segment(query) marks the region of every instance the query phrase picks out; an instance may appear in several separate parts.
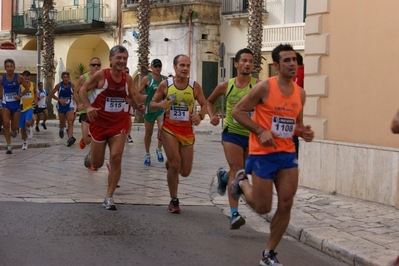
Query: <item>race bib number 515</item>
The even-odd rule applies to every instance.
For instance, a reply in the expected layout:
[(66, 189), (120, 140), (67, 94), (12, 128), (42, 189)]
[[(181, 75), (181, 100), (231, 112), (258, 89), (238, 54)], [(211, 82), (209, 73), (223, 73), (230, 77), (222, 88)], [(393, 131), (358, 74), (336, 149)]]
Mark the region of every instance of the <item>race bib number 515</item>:
[(108, 97), (106, 98), (105, 109), (103, 109), (107, 112), (120, 112), (124, 110), (125, 104), (125, 99), (123, 98)]
[(294, 118), (289, 118), (276, 116), (272, 116), (272, 132), (276, 134), (278, 138), (292, 138), (293, 135), (295, 130), (295, 126), (296, 122)]

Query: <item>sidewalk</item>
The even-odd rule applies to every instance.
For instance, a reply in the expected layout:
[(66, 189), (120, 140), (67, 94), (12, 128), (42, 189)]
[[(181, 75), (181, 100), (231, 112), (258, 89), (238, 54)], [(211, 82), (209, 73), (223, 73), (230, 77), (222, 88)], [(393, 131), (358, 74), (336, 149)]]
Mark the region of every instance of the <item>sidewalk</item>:
[[(392, 207), (310, 189), (299, 187), (295, 200), (290, 224), (285, 237), (292, 237), (351, 265), (372, 266), (386, 266), (399, 255), (399, 211)], [(83, 158), (89, 149), (80, 150), (77, 144), (80, 138), (80, 125), (76, 121), (74, 129), (77, 143), (71, 147), (66, 147), (66, 138), (58, 139), (58, 121), (47, 121), (48, 130), (40, 129), (29, 142), (29, 148), (25, 151), (20, 150), (22, 143), (19, 135), (13, 140), (13, 155), (5, 155), (4, 137), (0, 134), (0, 149), (4, 151), (0, 153), (0, 201), (81, 203), (85, 202), (102, 203), (107, 181), (107, 171), (104, 167), (95, 172), (84, 169)], [(189, 205), (215, 205), (229, 215), (228, 197), (218, 195), (216, 191), (216, 171), (220, 166), (228, 168), (220, 142), (221, 125), (214, 127), (205, 119), (196, 129), (197, 137), (194, 152), (194, 161), (192, 173), (189, 178), (180, 178), (179, 193), (182, 211)], [(126, 144), (122, 168), (121, 188), (117, 189), (115, 196), (116, 204), (137, 204), (166, 205), (170, 202), (166, 183), (164, 165), (156, 161), (155, 147), (153, 142), (152, 166), (148, 167), (143, 165), (143, 144), (144, 128), (143, 124), (133, 124), (132, 129), (133, 144)], [(272, 218), (276, 207), (276, 195), (274, 195), (274, 206), (271, 213), (261, 216), (255, 213), (242, 201), (239, 210), (246, 218), (247, 224), (256, 230), (269, 233), (269, 222)]]

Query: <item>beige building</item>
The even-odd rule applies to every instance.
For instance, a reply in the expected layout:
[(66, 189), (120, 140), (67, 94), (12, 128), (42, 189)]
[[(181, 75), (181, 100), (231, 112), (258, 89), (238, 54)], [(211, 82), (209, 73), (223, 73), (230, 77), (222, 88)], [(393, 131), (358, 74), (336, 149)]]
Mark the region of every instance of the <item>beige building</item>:
[[(78, 78), (77, 65), (82, 64), (88, 69), (89, 59), (95, 56), (100, 58), (106, 67), (109, 61), (109, 49), (118, 43), (117, 17), (118, 11), (118, 2), (121, 6), (122, 1), (106, 0), (79, 0), (71, 1), (65, 0), (55, 1), (54, 7), (58, 12), (56, 21), (55, 36), (56, 37), (54, 51), (57, 64), (61, 61), (64, 66), (66, 71), (70, 72), (72, 81), (74, 81)], [(30, 20), (27, 11), (32, 5), (32, 0), (25, 0), (21, 1), (12, 1), (16, 4), (13, 8), (15, 11), (12, 17), (12, 28), (14, 41), (17, 45), (18, 50), (28, 50), (37, 51), (37, 40), (36, 36), (37, 30), (36, 21)], [(59, 82), (58, 73), (56, 73), (56, 78), (55, 82)]]

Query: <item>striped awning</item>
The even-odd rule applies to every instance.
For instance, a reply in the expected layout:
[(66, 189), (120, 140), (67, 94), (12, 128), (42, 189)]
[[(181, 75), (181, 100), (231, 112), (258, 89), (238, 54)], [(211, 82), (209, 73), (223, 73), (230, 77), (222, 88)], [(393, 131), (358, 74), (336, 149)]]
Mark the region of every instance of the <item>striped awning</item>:
[(37, 51), (27, 50), (0, 50), (0, 73), (5, 73), (4, 64), (4, 60), (8, 59), (9, 58), (14, 60), (16, 69), (15, 70), (16, 73), (21, 73), (26, 70), (30, 71), (33, 75), (37, 73), (37, 57), (38, 59)]

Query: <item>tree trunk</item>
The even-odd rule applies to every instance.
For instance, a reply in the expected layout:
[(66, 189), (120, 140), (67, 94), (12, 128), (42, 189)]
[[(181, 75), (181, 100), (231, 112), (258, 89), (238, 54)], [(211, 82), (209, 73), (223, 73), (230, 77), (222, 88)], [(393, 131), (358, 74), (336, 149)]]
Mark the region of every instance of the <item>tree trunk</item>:
[[(49, 13), (53, 6), (53, 0), (44, 0), (43, 7), (43, 20), (42, 24), (43, 28), (43, 69), (42, 67), (43, 73), (43, 85), (44, 89), (50, 93), (53, 88), (55, 68), (54, 53), (55, 29), (55, 25), (56, 25), (55, 21), (50, 20)], [(51, 99), (48, 99), (48, 112), (50, 120), (55, 118), (54, 107), (51, 102)]]
[(262, 47), (263, 29), (263, 0), (249, 0), (248, 13), (249, 13), (248, 30), (248, 47), (254, 54), (254, 67), (252, 72), (252, 76), (259, 77), (259, 74), (262, 69), (261, 65), (262, 58), (261, 51)]
[[(139, 30), (138, 49), (138, 55), (139, 59), (138, 63), (139, 73), (139, 84), (141, 79), (148, 74), (149, 64), (149, 39), (150, 17), (150, 0), (140, 0), (138, 8), (138, 26)], [(135, 112), (135, 116), (134, 123), (144, 123), (143, 115), (140, 111), (136, 110)]]

